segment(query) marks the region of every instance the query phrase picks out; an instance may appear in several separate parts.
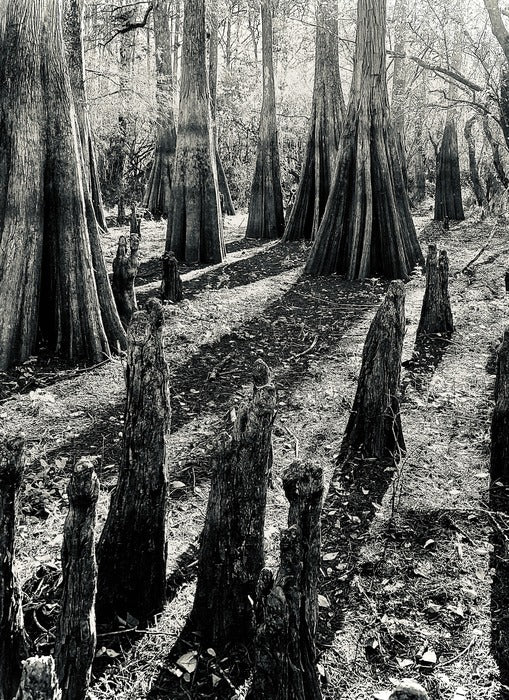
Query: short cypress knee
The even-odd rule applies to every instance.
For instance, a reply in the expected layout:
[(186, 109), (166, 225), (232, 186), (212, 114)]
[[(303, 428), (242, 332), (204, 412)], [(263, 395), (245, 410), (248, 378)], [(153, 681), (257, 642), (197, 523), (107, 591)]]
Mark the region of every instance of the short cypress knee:
[(50, 656), (43, 656), (41, 657), (32, 657), (23, 662), (23, 668), (21, 680), (15, 700), (61, 700), (62, 696), (56, 676), (54, 659)]
[(448, 287), (448, 280), (449, 266), (447, 253), (444, 249), (438, 256), (436, 244), (429, 244), (428, 253), (426, 264), (426, 286), (418, 329), (416, 343), (427, 337), (439, 335), (443, 337), (450, 337), (454, 330)]
[(162, 609), (165, 599), (167, 544), (166, 519), (167, 471), (166, 458), (166, 441), (170, 423), (169, 385), (168, 370), (164, 357), (162, 340), (163, 310), (159, 301), (150, 299), (145, 310), (135, 313), (128, 328), (128, 345), (126, 379), (127, 391), (122, 453), (117, 486), (113, 492), (107, 519), (98, 546), (98, 583), (97, 610), (98, 620), (115, 619), (116, 614), (124, 619), (128, 612), (141, 622), (145, 622)]
[(162, 255), (163, 270), (161, 288), (161, 299), (173, 302), (177, 302), (183, 300), (182, 282), (178, 268), (178, 262), (173, 251), (167, 251)]

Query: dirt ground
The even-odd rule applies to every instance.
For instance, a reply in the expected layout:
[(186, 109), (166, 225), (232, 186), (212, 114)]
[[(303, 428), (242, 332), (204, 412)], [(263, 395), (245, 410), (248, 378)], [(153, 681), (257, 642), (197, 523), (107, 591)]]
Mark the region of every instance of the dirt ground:
[[(479, 221), (475, 214), (445, 233), (429, 223), (431, 213), (426, 207), (416, 219), (423, 247), (432, 240), (450, 253), (450, 293), (456, 329), (440, 360), (419, 371), (403, 368), (401, 415), (408, 452), (394, 478), (379, 491), (364, 488), (365, 503), (357, 503), (355, 512), (348, 511), (348, 495), (343, 505), (350, 520), (347, 546), (340, 527), (324, 528), (319, 649), (325, 699), (386, 698), (397, 680), (410, 676), (425, 686), (433, 699), (509, 698), (508, 633), (503, 634), (509, 598), (504, 566), (509, 518), (490, 509), (488, 489), (490, 413), (493, 405), (494, 351), (503, 330), (507, 311), (504, 282), (509, 244), (506, 220)], [(165, 307), (165, 348), (172, 379), (172, 432), (169, 444), (170, 477), (168, 603), (156, 625), (146, 632), (134, 631), (128, 639), (101, 629), (90, 697), (99, 700), (169, 697), (168, 683), (178, 677), (184, 697), (243, 697), (246, 686), (235, 688), (233, 662), (203, 650), (198, 661), (204, 671), (201, 688), (167, 660), (192, 604), (197, 542), (207, 502), (209, 459), (215, 436), (229, 422), (230, 408), (248, 397), (253, 360), (261, 356), (272, 369), (278, 389), (278, 413), (274, 433), (274, 486), (269, 495), (266, 529), (267, 563), (277, 568), (279, 532), (285, 524), (287, 505), (281, 486), (281, 472), (297, 455), (322, 465), (329, 487), (355, 388), (364, 338), (387, 284), (376, 279), (350, 283), (336, 276), (314, 279), (301, 274), (307, 248), (299, 244), (260, 243), (244, 240), (245, 214), (226, 219), (227, 261), (219, 265), (183, 270), (185, 301)], [(58, 596), (61, 533), (67, 507), (65, 490), (72, 464), (84, 454), (94, 459), (102, 488), (99, 506), (100, 527), (104, 521), (109, 494), (115, 483), (122, 436), (124, 389), (122, 360), (117, 359), (92, 369), (55, 367), (50, 360), (33, 358), (21, 368), (1, 376), (0, 426), (5, 434), (24, 432), (28, 449), (17, 544), (17, 565), (24, 587), (26, 624), (39, 652), (51, 649)], [(143, 222), (137, 293), (140, 304), (158, 291), (165, 224)], [(425, 285), (419, 270), (406, 285), (407, 330), (403, 360), (410, 359)], [(120, 229), (111, 228), (102, 245), (110, 267)], [(323, 519), (332, 524), (340, 516), (325, 498)], [(488, 247), (466, 271), (462, 270), (493, 232)]]

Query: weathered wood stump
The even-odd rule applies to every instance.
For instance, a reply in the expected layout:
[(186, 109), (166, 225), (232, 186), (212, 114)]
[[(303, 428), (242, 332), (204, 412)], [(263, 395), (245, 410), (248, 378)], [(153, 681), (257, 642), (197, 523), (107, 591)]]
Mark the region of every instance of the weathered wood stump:
[(61, 607), (57, 624), (55, 652), (57, 672), (63, 700), (84, 700), (87, 694), (96, 642), (95, 605), (97, 574), (95, 546), (96, 509), (99, 492), (99, 483), (91, 462), (82, 457), (76, 464), (68, 486), (69, 509), (65, 522), (61, 557), (62, 561), (63, 587)]
[(23, 667), (21, 679), (17, 694), (15, 700), (61, 700), (62, 695), (58, 684), (53, 656), (44, 656), (42, 657), (32, 657), (23, 662)]
[(283, 476), (283, 484), (290, 506), (288, 521), (290, 527), (282, 533), (280, 566), (275, 580), (267, 569), (263, 570), (257, 587), (256, 614), (255, 662), (252, 685), (248, 695), (249, 700), (260, 698), (267, 700), (317, 700), (322, 697), (316, 665), (316, 653), (315, 640), (318, 610), (317, 580), (320, 564), (320, 520), (323, 489), (322, 469), (296, 461), (290, 466)]
[(183, 299), (182, 282), (178, 267), (178, 262), (173, 251), (167, 251), (162, 255), (163, 270), (161, 288), (161, 296), (163, 300), (170, 301), (175, 303)]
[(495, 389), (495, 405), (492, 417), (491, 428), (491, 456), (490, 473), (492, 482), (500, 482), (504, 487), (509, 487), (509, 325), (504, 331), (502, 342), (498, 350), (497, 359), (497, 369)]
[(454, 330), (453, 320), (449, 296), (448, 286), (449, 264), (446, 250), (442, 250), (438, 256), (436, 244), (430, 244), (428, 248), (428, 254), (426, 262), (426, 286), (416, 338), (417, 347), (424, 338), (437, 337), (450, 337)]
[(127, 393), (122, 453), (117, 486), (113, 492), (106, 522), (98, 546), (98, 581), (97, 614), (100, 620), (114, 620), (116, 615), (125, 619), (128, 612), (142, 623), (146, 622), (163, 608), (165, 600), (167, 545), (166, 514), (167, 481), (166, 442), (170, 424), (169, 379), (162, 343), (163, 311), (159, 301), (152, 299), (147, 303), (146, 310), (135, 313), (128, 329), (127, 369), (126, 373)]
[(24, 633), (20, 591), (13, 568), (14, 556), (14, 545), (17, 517), (18, 495), (24, 468), (24, 446), (22, 438), (15, 438), (3, 441), (0, 445), (0, 700), (11, 700), (16, 692), (21, 674), (21, 662), (26, 656), (27, 647)]
[(269, 380), (268, 368), (260, 359), (255, 364), (255, 386), (253, 398), (239, 409), (231, 434), (222, 436), (213, 459), (213, 473), (199, 556), (197, 585), (190, 625), (201, 634), (202, 642), (214, 647), (223, 648), (228, 644), (249, 642), (253, 635), (252, 601), (255, 595), (257, 581), (264, 564), (264, 527), (267, 489), (272, 455), (271, 436), (276, 404), (276, 390)]
[(360, 450), (365, 457), (386, 458), (405, 449), (399, 409), (399, 388), (402, 350), (405, 327), (404, 301), (405, 295), (404, 284), (400, 281), (393, 281), (372, 322), (365, 341), (356, 395), (343, 439), (341, 453), (341, 458), (352, 450)]
[(130, 222), (130, 234), (129, 249), (125, 236), (120, 236), (116, 255), (113, 262), (112, 288), (117, 309), (124, 328), (127, 328), (133, 314), (138, 309), (134, 284), (140, 262), (138, 255), (141, 237), (141, 218), (133, 206)]

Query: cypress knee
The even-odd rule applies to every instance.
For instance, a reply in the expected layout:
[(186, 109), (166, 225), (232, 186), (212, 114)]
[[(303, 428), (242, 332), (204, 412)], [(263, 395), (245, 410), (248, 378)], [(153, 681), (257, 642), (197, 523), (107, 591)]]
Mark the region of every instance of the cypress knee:
[(231, 433), (223, 436), (214, 457), (212, 479), (199, 556), (197, 588), (190, 622), (193, 628), (201, 633), (202, 642), (221, 649), (229, 643), (245, 643), (251, 641), (253, 636), (252, 601), (255, 597), (256, 583), (264, 564), (264, 527), (267, 489), (272, 455), (271, 436), (276, 404), (276, 390), (269, 380), (267, 366), (259, 359), (255, 366), (255, 391), (252, 399), (240, 408)]
[(492, 418), (491, 429), (491, 465), (490, 470), (492, 483), (496, 481), (507, 487), (509, 483), (509, 327), (505, 327), (503, 338), (498, 351), (496, 383), (495, 388), (495, 405)]
[(13, 570), (14, 554), (14, 547), (18, 502), (18, 495), (24, 468), (24, 445), (20, 438), (3, 441), (0, 447), (0, 700), (11, 700), (17, 689), (21, 673), (21, 661), (26, 655), (26, 640), (24, 632), (20, 590)]
[(53, 657), (49, 656), (32, 657), (23, 662), (23, 667), (21, 679), (17, 694), (15, 700), (61, 700), (62, 695), (58, 684)]
[(134, 284), (139, 266), (138, 254), (141, 235), (141, 219), (133, 206), (130, 222), (130, 235), (129, 252), (127, 241), (124, 236), (120, 236), (116, 255), (113, 264), (112, 288), (118, 312), (123, 325), (126, 329), (133, 314), (138, 309)]
[(363, 349), (362, 362), (355, 399), (344, 435), (341, 452), (343, 457), (350, 449), (356, 450), (361, 448), (365, 457), (386, 458), (405, 448), (400, 418), (398, 397), (401, 365), (401, 358), (405, 326), (404, 300), (405, 292), (403, 282), (393, 281), (370, 326)]
[(426, 265), (426, 287), (416, 339), (416, 344), (424, 338), (439, 335), (445, 337), (450, 337), (454, 330), (448, 287), (448, 280), (449, 266), (447, 253), (444, 249), (437, 257), (437, 249), (435, 244), (429, 244)]
[(178, 262), (173, 251), (167, 251), (162, 255), (163, 271), (161, 287), (161, 296), (163, 300), (168, 300), (174, 303), (183, 300), (182, 282), (178, 268)]
[(99, 619), (115, 619), (115, 614), (125, 619), (128, 612), (141, 622), (145, 622), (162, 609), (165, 599), (167, 544), (166, 514), (167, 476), (166, 453), (166, 441), (170, 425), (169, 383), (167, 366), (164, 358), (162, 341), (163, 311), (159, 301), (152, 299), (147, 304), (146, 311), (136, 312), (128, 328), (128, 345), (126, 378), (127, 393), (122, 454), (117, 485), (112, 495), (109, 512), (98, 546), (98, 588), (97, 613)]
[(91, 462), (82, 458), (75, 467), (68, 486), (69, 510), (65, 522), (62, 555), (63, 591), (59, 617), (57, 626), (55, 652), (58, 678), (62, 692), (62, 700), (84, 700), (87, 694), (96, 642), (95, 607), (97, 572), (95, 549), (96, 507), (99, 493), (99, 483)]

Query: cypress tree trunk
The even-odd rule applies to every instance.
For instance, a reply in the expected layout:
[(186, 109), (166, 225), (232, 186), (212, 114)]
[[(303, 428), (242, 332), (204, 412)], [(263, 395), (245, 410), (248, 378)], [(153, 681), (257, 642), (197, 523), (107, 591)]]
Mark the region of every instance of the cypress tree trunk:
[(441, 221), (447, 218), (451, 220), (461, 220), (465, 218), (462, 204), (461, 185), (458, 148), (457, 133), (455, 122), (451, 116), (446, 123), (438, 156), (435, 200), (434, 219)]
[(438, 257), (436, 244), (430, 244), (426, 264), (426, 288), (416, 338), (416, 346), (425, 339), (438, 334), (443, 337), (450, 337), (454, 330), (453, 321), (448, 289), (449, 264), (446, 250), (441, 251)]
[[(35, 350), (38, 338), (70, 361), (100, 362), (119, 346), (125, 347), (125, 337), (114, 304), (112, 293), (99, 295), (100, 287), (97, 270), (96, 242), (87, 213), (94, 209), (85, 181), (83, 162), (63, 41), (60, 3), (55, 0), (42, 0), (38, 3), (9, 0), (0, 7), (0, 24), (4, 59), (0, 68), (0, 254), (3, 263), (0, 273), (0, 306), (4, 311), (0, 319), (0, 369), (24, 360)], [(110, 289), (104, 273), (105, 288)]]
[(62, 551), (63, 592), (56, 634), (55, 653), (59, 683), (62, 690), (62, 700), (85, 700), (90, 680), (92, 663), (94, 658), (96, 641), (95, 604), (97, 573), (95, 550), (96, 509), (99, 492), (99, 483), (91, 462), (81, 459), (75, 466), (67, 491), (69, 502), (69, 511), (65, 521)]
[(472, 116), (465, 122), (464, 133), (468, 148), (470, 179), (472, 189), (476, 198), (477, 204), (481, 207), (487, 205), (486, 195), (480, 178), (476, 154), (475, 141), (474, 135), (472, 130), (477, 118), (476, 116)]
[(274, 75), (272, 17), (273, 9), (272, 0), (261, 0), (262, 44), (263, 91), (256, 165), (252, 183), (246, 232), (246, 238), (276, 239), (282, 236), (284, 231), (284, 214), (280, 175), (280, 170), (276, 115)]
[(213, 473), (199, 556), (197, 585), (194, 603), (190, 621), (193, 629), (200, 631), (202, 643), (221, 649), (230, 644), (251, 642), (253, 633), (252, 604), (249, 599), (254, 599), (257, 581), (264, 562), (264, 527), (267, 489), (270, 474), (272, 455), (271, 437), (276, 403), (275, 387), (270, 383), (267, 366), (258, 359), (255, 367), (253, 399), (240, 408), (230, 435), (224, 435), (214, 458)]
[(23, 662), (23, 668), (21, 680), (15, 700), (61, 700), (62, 696), (58, 683), (55, 671), (55, 664), (52, 656), (43, 656), (41, 657), (32, 657)]
[(491, 458), (490, 473), (492, 488), (497, 481), (506, 489), (509, 485), (509, 327), (505, 327), (502, 342), (498, 350), (496, 383), (495, 388), (495, 406), (492, 417), (491, 428)]
[(402, 431), (398, 400), (402, 349), (405, 327), (404, 299), (405, 295), (404, 286), (401, 281), (391, 282), (389, 289), (372, 322), (365, 341), (356, 394), (344, 436), (341, 451), (343, 457), (351, 450), (361, 450), (365, 457), (383, 459), (406, 449)]
[(116, 615), (125, 619), (128, 612), (143, 624), (162, 609), (165, 599), (167, 546), (166, 523), (167, 468), (166, 459), (166, 440), (170, 424), (168, 369), (164, 358), (162, 340), (163, 313), (161, 304), (153, 298), (147, 304), (146, 310), (135, 313), (128, 329), (128, 348), (126, 377), (127, 389), (122, 455), (117, 486), (113, 492), (107, 518), (98, 546), (98, 583), (97, 610), (98, 620), (115, 620)]
[(323, 214), (329, 193), (336, 159), (340, 135), (341, 125), (345, 109), (339, 69), (337, 0), (318, 0), (316, 8), (315, 69), (312, 109), (308, 138), (304, 160), (295, 200), (285, 228), (283, 241), (302, 240), (314, 240)]
[(217, 263), (223, 260), (225, 253), (215, 157), (215, 149), (211, 121), (205, 47), (205, 0), (187, 0), (184, 11), (182, 50), (182, 68), (177, 143), (172, 185), (172, 200), (167, 229), (166, 250), (173, 250), (178, 260), (191, 264), (198, 263)]
[(174, 109), (175, 80), (172, 65), (172, 46), (169, 22), (170, 8), (170, 0), (154, 0), (153, 5), (154, 39), (156, 64), (156, 98), (158, 109), (154, 159), (144, 199), (144, 205), (154, 217), (168, 216), (170, 206), (172, 171), (175, 156), (176, 142), (176, 131)]
[(15, 534), (17, 523), (18, 495), (24, 469), (23, 440), (17, 439), (1, 442), (0, 447), (0, 700), (11, 700), (15, 694), (21, 675), (22, 659), (26, 657), (26, 641), (24, 632), (20, 590), (13, 570)]
[(405, 139), (404, 133), (407, 90), (406, 82), (406, 61), (404, 57), (406, 52), (407, 26), (409, 9), (407, 0), (396, 0), (393, 13), (394, 25), (394, 52), (391, 107), (392, 121), (398, 154), (405, 182), (407, 181), (407, 173)]
[(390, 121), (386, 79), (385, 46), (385, 24), (386, 0), (359, 0), (354, 72), (347, 115), (341, 135), (337, 165), (327, 205), (306, 268), (307, 273), (315, 275), (339, 272), (351, 279), (380, 275), (390, 278), (407, 278), (415, 265), (423, 261), (410, 211), (406, 188)]

